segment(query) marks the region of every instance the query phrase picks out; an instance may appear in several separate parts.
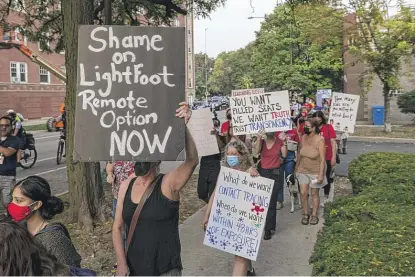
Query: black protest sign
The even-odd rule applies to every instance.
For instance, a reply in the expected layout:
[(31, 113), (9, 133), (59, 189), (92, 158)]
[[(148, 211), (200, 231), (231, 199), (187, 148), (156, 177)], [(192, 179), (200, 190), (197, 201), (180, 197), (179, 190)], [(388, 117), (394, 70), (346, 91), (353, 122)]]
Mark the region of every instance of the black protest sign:
[(172, 161), (177, 160), (180, 153), (184, 150), (185, 132), (184, 120), (174, 116), (179, 103), (185, 99), (185, 28), (147, 27), (115, 26), (90, 26), (81, 26), (79, 32), (78, 61), (78, 76), (76, 110), (74, 160), (89, 161), (121, 160), (152, 161), (161, 160)]

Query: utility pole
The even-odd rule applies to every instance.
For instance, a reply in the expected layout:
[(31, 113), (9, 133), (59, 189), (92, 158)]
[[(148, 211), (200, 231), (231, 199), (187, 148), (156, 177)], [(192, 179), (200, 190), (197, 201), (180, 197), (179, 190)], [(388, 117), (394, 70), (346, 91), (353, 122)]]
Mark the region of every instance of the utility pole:
[(205, 92), (206, 102), (208, 105), (208, 90), (207, 86), (208, 76), (207, 59), (207, 32), (208, 28), (205, 28), (205, 56), (204, 54), (205, 60)]
[(105, 25), (112, 25), (112, 0), (104, 0), (104, 21)]

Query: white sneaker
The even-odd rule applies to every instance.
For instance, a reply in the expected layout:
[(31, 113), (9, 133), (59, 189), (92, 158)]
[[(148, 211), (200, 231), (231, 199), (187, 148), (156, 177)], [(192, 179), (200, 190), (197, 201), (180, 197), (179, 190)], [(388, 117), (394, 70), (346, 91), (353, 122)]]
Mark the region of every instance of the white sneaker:
[(283, 208), (283, 203), (281, 202), (277, 202), (277, 206), (276, 209), (279, 210)]

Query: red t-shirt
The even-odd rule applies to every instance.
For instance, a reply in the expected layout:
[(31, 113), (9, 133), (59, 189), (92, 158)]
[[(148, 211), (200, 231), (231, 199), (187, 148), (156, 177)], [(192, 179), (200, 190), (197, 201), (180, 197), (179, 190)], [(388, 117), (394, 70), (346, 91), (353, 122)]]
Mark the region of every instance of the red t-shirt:
[(223, 134), (228, 132), (230, 121), (229, 122), (228, 120), (224, 122), (221, 126), (220, 133)]
[(298, 133), (302, 135), (304, 135), (304, 130), (305, 122), (304, 122), (300, 124), (299, 123), (298, 129)]
[(332, 152), (331, 139), (336, 139), (336, 134), (334, 129), (331, 124), (326, 124), (321, 127), (321, 131), (320, 135), (323, 137), (324, 137), (326, 148), (326, 159), (327, 161), (332, 159), (333, 154)]
[(280, 156), (281, 149), (283, 142), (279, 139), (277, 137), (273, 145), (270, 149), (268, 149), (264, 140), (260, 143), (264, 144), (262, 145), (261, 158), (261, 168), (266, 169), (272, 169), (279, 168), (281, 163)]

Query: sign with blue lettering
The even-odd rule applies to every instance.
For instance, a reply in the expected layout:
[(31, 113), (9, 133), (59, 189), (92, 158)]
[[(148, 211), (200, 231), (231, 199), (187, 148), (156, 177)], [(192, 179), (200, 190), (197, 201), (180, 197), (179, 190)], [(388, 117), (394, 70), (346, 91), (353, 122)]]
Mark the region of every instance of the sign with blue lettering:
[(292, 129), (291, 113), (289, 99), (289, 92), (287, 91), (267, 92), (259, 94), (236, 96), (231, 97), (230, 105), (232, 116), (232, 124), (234, 135), (256, 134), (263, 129), (267, 132), (283, 131)]
[(210, 216), (205, 235), (204, 242), (205, 245), (239, 256), (256, 261), (264, 228), (274, 182), (273, 180), (260, 177), (252, 177), (247, 173), (224, 167), (222, 167), (217, 181), (214, 200), (211, 211)]

